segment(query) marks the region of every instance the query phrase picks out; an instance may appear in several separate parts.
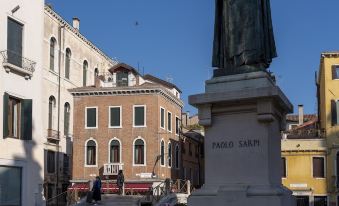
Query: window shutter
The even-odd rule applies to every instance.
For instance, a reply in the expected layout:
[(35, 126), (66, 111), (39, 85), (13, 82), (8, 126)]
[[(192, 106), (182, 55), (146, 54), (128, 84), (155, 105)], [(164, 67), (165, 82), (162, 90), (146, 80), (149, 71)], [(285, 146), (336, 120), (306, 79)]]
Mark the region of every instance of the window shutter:
[(21, 139), (26, 140), (32, 140), (32, 100), (30, 99), (25, 99), (22, 101), (21, 116)]
[(332, 126), (337, 124), (337, 108), (336, 101), (332, 100), (331, 101), (331, 114)]
[(337, 79), (336, 70), (336, 66), (334, 65), (332, 65), (332, 79)]
[(64, 113), (64, 135), (67, 136), (69, 135), (69, 121), (70, 117), (68, 116), (70, 116), (69, 112), (65, 110)]
[(8, 136), (9, 135), (8, 126), (8, 105), (9, 97), (8, 93), (4, 93), (3, 102), (3, 136), (4, 138)]

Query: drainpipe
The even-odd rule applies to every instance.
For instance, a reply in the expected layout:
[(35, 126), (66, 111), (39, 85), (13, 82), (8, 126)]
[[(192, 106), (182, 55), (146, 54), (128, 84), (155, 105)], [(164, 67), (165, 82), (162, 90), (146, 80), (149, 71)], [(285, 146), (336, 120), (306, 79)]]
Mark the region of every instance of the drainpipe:
[[(58, 38), (59, 46), (58, 65), (58, 105), (57, 130), (58, 138), (57, 145), (57, 149), (56, 168), (57, 168), (56, 175), (56, 196), (60, 195), (59, 194), (59, 170), (60, 172), (59, 163), (59, 159), (60, 153), (59, 155), (60, 129), (60, 101), (61, 79), (61, 46), (62, 48), (61, 39), (62, 30), (65, 26), (63, 25), (59, 25), (58, 30)], [(58, 206), (58, 198), (56, 198), (56, 202)]]

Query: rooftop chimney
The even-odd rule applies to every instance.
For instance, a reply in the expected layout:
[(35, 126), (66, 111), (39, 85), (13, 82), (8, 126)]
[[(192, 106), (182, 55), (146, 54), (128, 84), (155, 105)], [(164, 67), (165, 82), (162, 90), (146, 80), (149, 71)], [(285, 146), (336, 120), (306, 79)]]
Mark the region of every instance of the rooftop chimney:
[(76, 17), (73, 17), (73, 25), (72, 26), (79, 31), (80, 23), (80, 19)]
[(298, 105), (298, 118), (299, 120), (298, 125), (302, 125), (304, 122), (304, 112), (303, 105)]

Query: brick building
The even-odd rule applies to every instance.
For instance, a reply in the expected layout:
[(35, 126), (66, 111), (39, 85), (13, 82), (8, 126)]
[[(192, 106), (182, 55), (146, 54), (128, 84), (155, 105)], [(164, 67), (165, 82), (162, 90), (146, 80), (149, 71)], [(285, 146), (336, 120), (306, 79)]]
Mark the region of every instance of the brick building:
[(200, 188), (204, 183), (204, 178), (205, 180), (204, 173), (204, 137), (201, 130), (186, 130), (184, 127), (183, 132), (183, 140), (181, 145), (182, 151), (182, 179), (186, 180), (190, 180), (191, 184), (194, 188)]
[(180, 125), (183, 103), (180, 99), (181, 90), (174, 85), (150, 75), (141, 76), (134, 68), (120, 62), (111, 68), (104, 75), (99, 75), (94, 86), (81, 87), (68, 90), (74, 97), (73, 149), (73, 181), (87, 181), (97, 175), (114, 180), (119, 169), (123, 169), (126, 181), (163, 179), (168, 178), (175, 179), (180, 176), (181, 161), (180, 138)]

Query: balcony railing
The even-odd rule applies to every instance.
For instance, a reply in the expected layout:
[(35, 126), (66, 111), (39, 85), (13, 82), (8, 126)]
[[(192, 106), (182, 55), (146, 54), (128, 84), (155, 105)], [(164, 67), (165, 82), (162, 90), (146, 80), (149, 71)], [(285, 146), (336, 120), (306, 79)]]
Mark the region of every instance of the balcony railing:
[(54, 143), (57, 143), (59, 140), (59, 132), (55, 130), (51, 129), (47, 129), (47, 138), (48, 142), (56, 144)]
[(34, 70), (35, 72), (35, 67), (36, 63), (33, 61), (21, 56), (21, 55), (9, 50), (5, 50), (0, 52), (3, 58), (3, 65), (7, 72), (13, 70), (19, 73), (24, 74), (25, 78), (27, 79), (33, 76)]
[(119, 170), (122, 170), (123, 168), (123, 163), (107, 163), (109, 164), (104, 164), (104, 168), (103, 175), (118, 175)]

